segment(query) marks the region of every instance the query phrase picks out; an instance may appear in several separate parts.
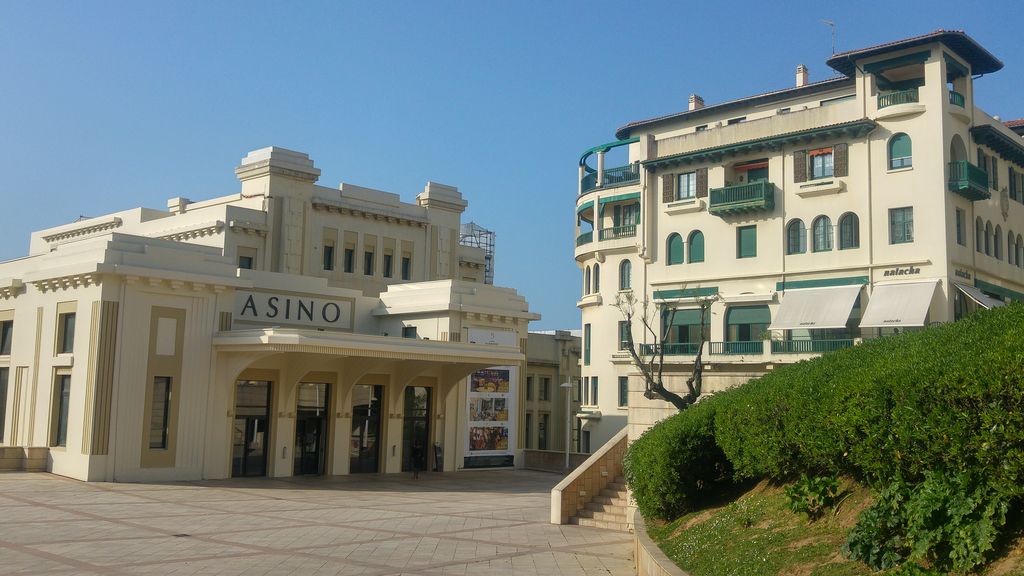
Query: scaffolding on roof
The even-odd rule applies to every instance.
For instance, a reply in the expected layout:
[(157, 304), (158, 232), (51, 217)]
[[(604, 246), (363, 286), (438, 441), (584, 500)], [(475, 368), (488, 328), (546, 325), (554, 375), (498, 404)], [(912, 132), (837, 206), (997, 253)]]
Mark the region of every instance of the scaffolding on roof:
[(480, 248), (484, 251), (485, 256), (484, 284), (493, 285), (494, 273), (495, 233), (472, 222), (461, 224), (459, 244), (466, 246)]

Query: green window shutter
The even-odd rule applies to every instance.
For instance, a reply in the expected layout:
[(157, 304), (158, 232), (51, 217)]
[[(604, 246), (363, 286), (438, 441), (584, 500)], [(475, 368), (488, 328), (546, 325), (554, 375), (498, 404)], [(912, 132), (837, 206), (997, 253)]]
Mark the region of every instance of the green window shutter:
[(737, 229), (737, 257), (741, 258), (756, 257), (757, 253), (757, 245), (756, 226), (745, 226)]
[(768, 306), (764, 305), (758, 305), (756, 306), (742, 306), (730, 307), (727, 314), (727, 325), (752, 324), (771, 324), (771, 316)]
[(849, 175), (849, 159), (848, 144), (844, 143), (837, 143), (833, 148), (834, 159), (833, 164), (833, 175), (836, 177), (844, 177)]
[(912, 156), (912, 145), (910, 137), (905, 134), (899, 134), (894, 136), (890, 142), (890, 160), (893, 158), (902, 158)]
[(664, 174), (661, 176), (662, 188), (662, 201), (665, 203), (673, 202), (675, 194), (674, 190), (675, 178), (674, 174)]
[(591, 352), (591, 325), (587, 323), (584, 327), (584, 364), (589, 366), (591, 357), (590, 350)]
[(683, 240), (679, 234), (671, 234), (668, 240), (668, 253), (667, 264), (670, 265), (679, 264), (683, 263), (684, 256), (683, 253)]
[(794, 175), (794, 182), (799, 183), (807, 181), (807, 150), (800, 150), (793, 153)]
[(689, 263), (703, 262), (705, 256), (704, 237), (701, 231), (693, 231), (689, 238)]
[(709, 187), (708, 180), (708, 168), (705, 167), (696, 169), (696, 198), (704, 198), (708, 196), (708, 191)]
[(991, 189), (998, 189), (999, 185), (998, 172), (998, 160), (995, 156), (989, 158), (991, 170), (990, 175)]

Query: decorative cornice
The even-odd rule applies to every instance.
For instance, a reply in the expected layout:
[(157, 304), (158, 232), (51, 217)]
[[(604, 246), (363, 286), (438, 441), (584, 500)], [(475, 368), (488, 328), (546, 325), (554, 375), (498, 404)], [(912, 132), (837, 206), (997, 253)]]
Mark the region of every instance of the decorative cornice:
[(170, 233), (159, 234), (157, 238), (179, 242), (218, 234), (222, 233), (225, 225), (222, 221), (204, 223), (190, 227), (176, 230)]
[(255, 222), (231, 220), (228, 224), (228, 226), (232, 232), (266, 237), (269, 230), (268, 226), (264, 224)]
[(0, 299), (5, 300), (15, 297), (24, 291), (24, 283), (19, 279), (14, 278), (6, 281), (4, 285), (0, 286)]
[(418, 228), (426, 228), (427, 221), (412, 218), (380, 213), (341, 205), (321, 199), (312, 202), (312, 208), (317, 211), (331, 212), (350, 216), (376, 220), (394, 224), (405, 225)]
[(37, 290), (43, 293), (53, 291), (72, 289), (101, 284), (101, 275), (94, 272), (89, 272), (30, 281)]
[(98, 234), (122, 226), (122, 220), (118, 217), (112, 217), (96, 222), (87, 223), (82, 226), (64, 230), (50, 234), (42, 236), (43, 241), (51, 244), (56, 243), (62, 243)]

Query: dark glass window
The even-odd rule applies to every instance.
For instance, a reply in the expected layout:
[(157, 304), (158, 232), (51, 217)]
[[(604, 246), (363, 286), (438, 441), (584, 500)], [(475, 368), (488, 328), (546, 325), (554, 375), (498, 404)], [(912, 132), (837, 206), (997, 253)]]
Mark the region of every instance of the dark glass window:
[(364, 275), (373, 275), (374, 271), (374, 252), (370, 251), (366, 251), (364, 254)]
[(628, 377), (624, 376), (620, 376), (618, 379), (618, 407), (624, 407), (628, 406)]
[(411, 280), (411, 258), (407, 257), (403, 257), (401, 265), (401, 280)]
[(53, 446), (66, 447), (67, 443), (67, 435), (70, 393), (71, 375), (63, 374), (65, 375), (58, 375), (55, 389), (56, 399), (55, 397), (54, 429)]
[(11, 353), (13, 334), (13, 320), (9, 320), (0, 322), (0, 355), (10, 355)]
[(171, 386), (171, 377), (156, 376), (152, 384), (152, 396), (150, 414), (150, 422), (149, 445), (150, 449), (166, 449), (168, 445), (168, 433)]
[(349, 273), (354, 273), (354, 249), (350, 248), (346, 248), (344, 252), (344, 272)]
[(72, 312), (59, 315), (59, 330), (58, 353), (69, 353), (73, 352), (76, 314)]
[(383, 276), (386, 278), (391, 278), (393, 269), (393, 256), (390, 254), (385, 254), (383, 257)]
[(334, 245), (323, 245), (323, 270), (329, 271), (334, 269)]

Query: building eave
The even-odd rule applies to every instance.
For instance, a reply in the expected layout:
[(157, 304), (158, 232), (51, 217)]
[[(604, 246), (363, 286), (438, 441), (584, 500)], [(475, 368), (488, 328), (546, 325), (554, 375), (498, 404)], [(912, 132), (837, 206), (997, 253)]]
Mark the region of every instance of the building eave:
[(1019, 165), (1024, 165), (1024, 142), (1018, 137), (1013, 137), (1004, 133), (996, 127), (991, 125), (979, 125), (970, 129), (970, 133), (977, 143), (986, 146), (994, 151), (1004, 160), (1011, 161)]
[(1003, 68), (1003, 63), (963, 31), (942, 29), (916, 37), (903, 39), (871, 47), (858, 49), (835, 54), (825, 64), (848, 77), (855, 77), (857, 60), (904, 49), (938, 42), (946, 46), (970, 64), (973, 74), (984, 74), (998, 71)]

